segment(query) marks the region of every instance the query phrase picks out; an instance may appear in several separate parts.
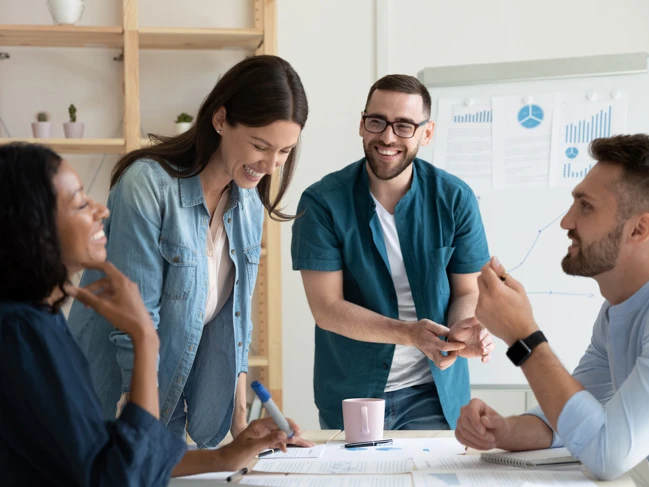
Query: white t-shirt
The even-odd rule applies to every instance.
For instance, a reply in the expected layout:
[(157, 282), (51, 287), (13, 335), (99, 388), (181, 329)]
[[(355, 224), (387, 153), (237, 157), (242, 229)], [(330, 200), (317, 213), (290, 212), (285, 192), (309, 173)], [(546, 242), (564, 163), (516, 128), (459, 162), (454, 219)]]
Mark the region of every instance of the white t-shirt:
[[(376, 211), (381, 224), (393, 282), (397, 296), (399, 315), (400, 320), (413, 322), (418, 321), (415, 306), (403, 260), (394, 215), (391, 214), (372, 196), (376, 204)], [(396, 344), (393, 360), (385, 389), (385, 391), (389, 392), (417, 385), (433, 382), (433, 378), (425, 355), (415, 347)]]
[(233, 262), (228, 252), (223, 250), (229, 247), (227, 235), (224, 228), (223, 219), (225, 208), (229, 200), (230, 190), (224, 190), (211, 220), (206, 241), (207, 247), (209, 282), (208, 293), (204, 315), (204, 324), (208, 323), (217, 315), (229, 298), (234, 286), (235, 270)]

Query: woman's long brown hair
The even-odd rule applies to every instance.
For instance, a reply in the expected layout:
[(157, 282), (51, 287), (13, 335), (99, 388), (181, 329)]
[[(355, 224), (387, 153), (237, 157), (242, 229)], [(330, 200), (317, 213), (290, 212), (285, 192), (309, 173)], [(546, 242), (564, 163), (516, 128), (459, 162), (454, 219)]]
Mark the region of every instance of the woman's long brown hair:
[[(246, 58), (227, 71), (201, 105), (194, 125), (185, 133), (170, 137), (149, 134), (150, 139), (157, 143), (153, 146), (135, 150), (125, 155), (118, 162), (111, 173), (111, 188), (116, 184), (123, 173), (138, 159), (149, 158), (157, 161), (170, 175), (180, 178), (188, 178), (200, 173), (207, 165), (220, 143), (221, 137), (215, 130), (212, 123), (213, 114), (222, 106), (226, 108), (226, 121), (231, 127), (240, 124), (252, 127), (262, 127), (279, 120), (296, 122), (303, 129), (308, 115), (308, 104), (304, 88), (298, 75), (288, 62), (276, 56), (264, 55)], [(271, 175), (264, 176), (257, 186), (259, 196), (270, 217), (278, 221), (287, 221), (293, 218), (277, 208), (291, 181), (297, 161), (297, 147), (289, 155), (286, 162), (279, 172), (280, 181), (276, 196), (271, 201)]]

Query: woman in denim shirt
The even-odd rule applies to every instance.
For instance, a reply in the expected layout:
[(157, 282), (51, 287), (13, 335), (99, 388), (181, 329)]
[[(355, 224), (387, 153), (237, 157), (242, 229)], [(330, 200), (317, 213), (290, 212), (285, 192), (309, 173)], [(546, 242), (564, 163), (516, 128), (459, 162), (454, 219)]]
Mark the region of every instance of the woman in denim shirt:
[[(108, 259), (137, 284), (161, 339), (158, 372), (161, 418), (171, 430), (184, 437), (185, 429), (200, 448), (217, 446), (230, 428), (234, 437), (245, 428), (247, 359), (252, 330), (251, 301), (259, 264), (264, 207), (272, 218), (282, 221), (292, 219), (277, 208), (295, 170), (297, 142), (308, 115), (307, 99), (298, 75), (287, 62), (276, 56), (255, 56), (239, 62), (222, 77), (200, 107), (195, 123), (188, 132), (174, 137), (154, 137), (158, 145), (133, 151), (122, 158), (113, 170), (108, 205), (112, 215), (105, 221)], [(91, 362), (91, 369), (106, 419), (114, 417), (128, 397), (133, 361), (132, 340), (92, 310), (74, 304), (68, 320), (74, 336)], [(271, 175), (280, 167), (278, 195), (271, 197)], [(81, 285), (86, 285), (100, 278), (96, 271), (85, 271)]]

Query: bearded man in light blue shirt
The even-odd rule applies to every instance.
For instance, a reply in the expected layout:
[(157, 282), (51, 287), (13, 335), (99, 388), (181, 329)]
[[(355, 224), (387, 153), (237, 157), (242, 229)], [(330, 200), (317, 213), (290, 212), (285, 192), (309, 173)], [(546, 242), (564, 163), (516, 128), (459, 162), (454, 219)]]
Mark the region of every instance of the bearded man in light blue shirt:
[(591, 144), (591, 154), (597, 163), (573, 192), (574, 202), (561, 223), (572, 242), (562, 262), (563, 269), (567, 274), (595, 278), (605, 301), (594, 326), (591, 342), (572, 376), (563, 366), (540, 332), (523, 286), (508, 274), (496, 258), (484, 266), (478, 280), (480, 292), (476, 316), (492, 334), (502, 338), (509, 345), (508, 355), (516, 365), (520, 365), (541, 407), (520, 416), (504, 418), (482, 401), (475, 399), (462, 409), (456, 430), (456, 438), (464, 444), (479, 449), (528, 450), (564, 446), (600, 479), (613, 479), (638, 466), (633, 474), (643, 471), (645, 483), (649, 450), (649, 135), (639, 134), (597, 139)]

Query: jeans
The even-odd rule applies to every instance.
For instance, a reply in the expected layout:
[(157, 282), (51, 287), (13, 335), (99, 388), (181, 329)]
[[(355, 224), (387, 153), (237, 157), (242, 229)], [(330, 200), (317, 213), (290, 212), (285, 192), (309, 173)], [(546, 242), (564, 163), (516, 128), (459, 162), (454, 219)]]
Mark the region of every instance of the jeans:
[[(384, 430), (449, 430), (450, 428), (444, 416), (435, 384), (432, 382), (385, 393), (381, 396), (385, 401), (385, 413)], [(335, 429), (326, 424), (320, 414), (319, 418), (321, 429)]]

